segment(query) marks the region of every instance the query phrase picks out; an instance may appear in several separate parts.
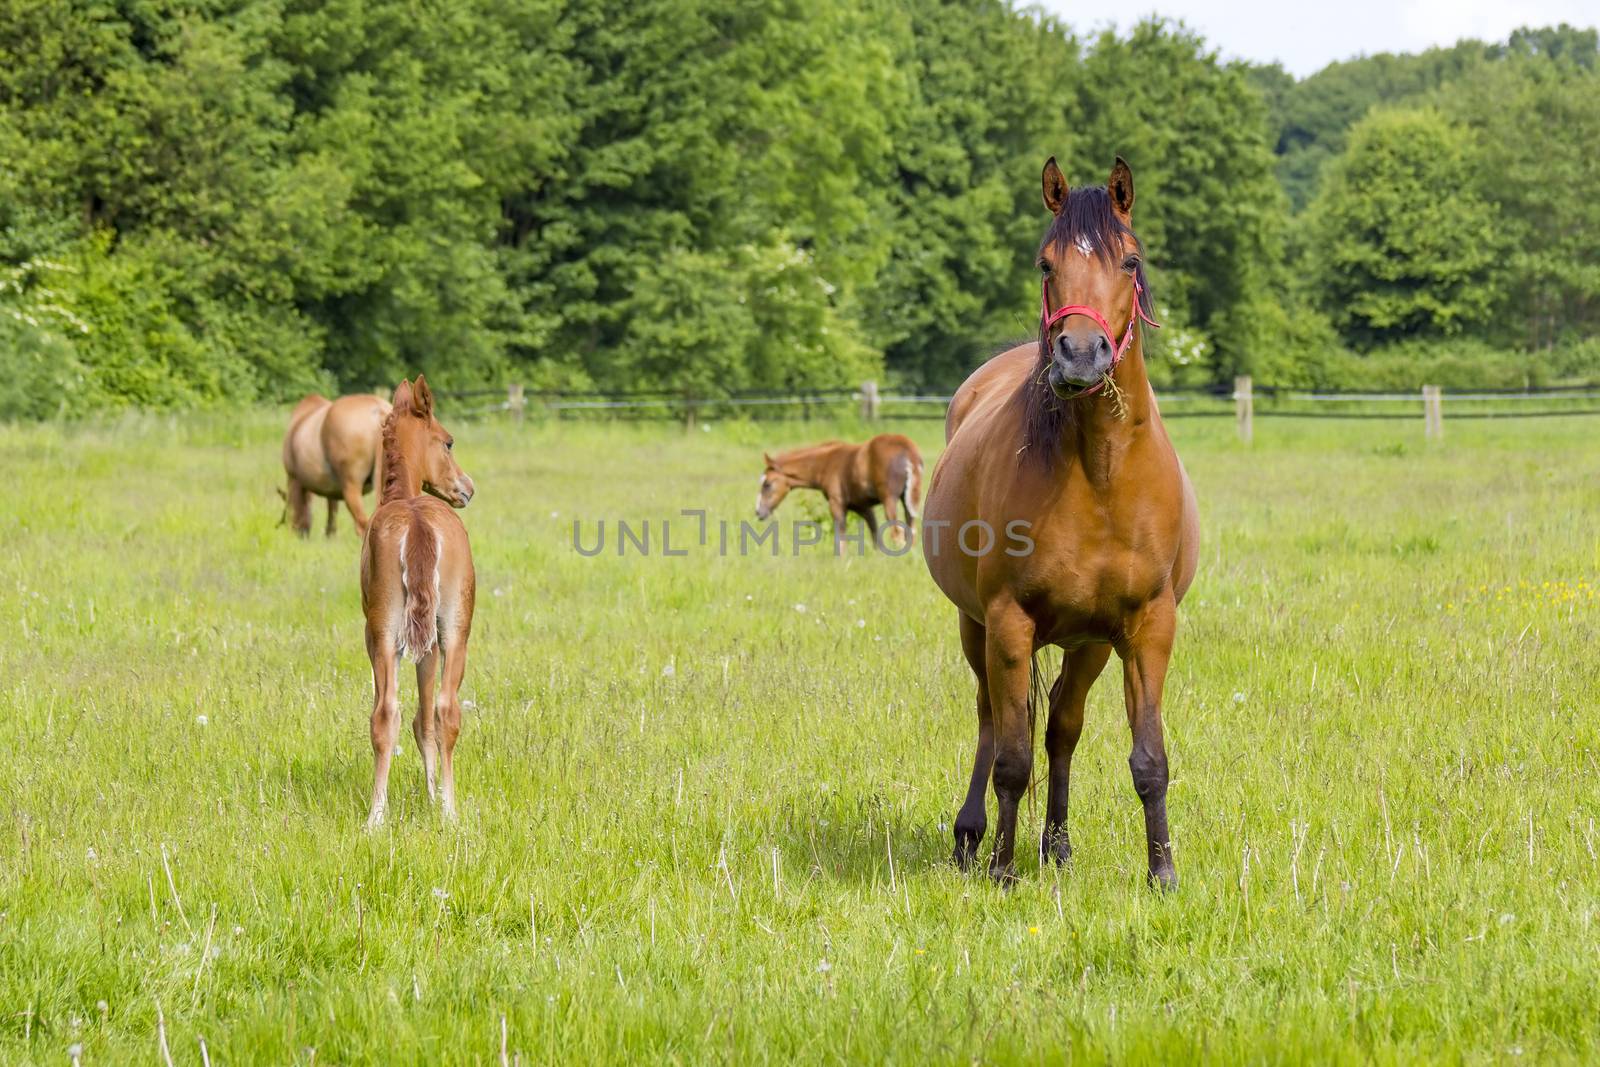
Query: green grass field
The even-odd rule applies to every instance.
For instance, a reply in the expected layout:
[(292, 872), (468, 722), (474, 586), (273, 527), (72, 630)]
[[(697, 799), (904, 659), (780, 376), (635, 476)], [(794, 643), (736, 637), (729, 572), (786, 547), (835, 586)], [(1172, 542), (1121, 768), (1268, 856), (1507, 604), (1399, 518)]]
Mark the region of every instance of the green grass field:
[[(9, 499), (0, 517), (4, 642), (0, 670), (0, 1062), (159, 1063), (161, 1029), (176, 1064), (212, 1063), (483, 1063), (601, 1062), (1479, 1061), (1593, 1061), (1600, 1053), (1600, 829), (1600, 597), (1600, 453), (1590, 419), (1449, 423), (1445, 442), (1423, 446), (1420, 425), (1262, 420), (1253, 449), (1237, 444), (1227, 419), (1172, 423), (1203, 507), (1203, 564), (1183, 614), (1165, 706), (1179, 892), (1149, 892), (1116, 661), (1095, 689), (1074, 767), (1072, 869), (1040, 869), (1030, 849), (1011, 893), (947, 861), (974, 740), (971, 681), (957, 646), (954, 617), (914, 553), (903, 558), (721, 558), (673, 526), (684, 558), (576, 554), (571, 521), (666, 519), (691, 506), (737, 521), (751, 514), (762, 449), (863, 430), (859, 425), (715, 423), (706, 429), (450, 422), (479, 495), (467, 512), (480, 582), (458, 766), (461, 824), (446, 828), (426, 804), (409, 727), (403, 729), (386, 829), (362, 831), (371, 767), (354, 534), (299, 543), (279, 525), (279, 415), (134, 420), (99, 428), (0, 428)], [(1018, 840), (1038, 840), (1043, 790), (1025, 803)], [(823, 511), (796, 495), (778, 513), (784, 522)], [(938, 423), (909, 428), (935, 454)]]

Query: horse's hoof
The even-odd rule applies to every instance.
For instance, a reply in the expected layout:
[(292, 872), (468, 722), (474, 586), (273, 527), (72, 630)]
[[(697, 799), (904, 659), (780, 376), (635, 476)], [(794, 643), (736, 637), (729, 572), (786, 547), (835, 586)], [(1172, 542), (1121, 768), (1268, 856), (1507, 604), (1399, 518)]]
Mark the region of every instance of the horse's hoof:
[(1042, 862), (1052, 862), (1059, 866), (1066, 866), (1071, 862), (1072, 852), (1069, 839), (1065, 832), (1057, 833), (1047, 832), (1042, 836), (1040, 853)]
[(964, 828), (958, 824), (954, 833), (955, 845), (951, 861), (963, 872), (970, 870), (976, 858), (983, 836), (983, 830), (974, 830), (970, 828)]
[(990, 864), (989, 873), (990, 877), (998, 887), (1008, 890), (1014, 887), (1019, 881), (1014, 864), (1000, 864), (992, 860)]
[(1169, 866), (1149, 871), (1147, 875), (1147, 884), (1152, 888), (1165, 892), (1175, 892), (1178, 887), (1178, 879), (1174, 868)]

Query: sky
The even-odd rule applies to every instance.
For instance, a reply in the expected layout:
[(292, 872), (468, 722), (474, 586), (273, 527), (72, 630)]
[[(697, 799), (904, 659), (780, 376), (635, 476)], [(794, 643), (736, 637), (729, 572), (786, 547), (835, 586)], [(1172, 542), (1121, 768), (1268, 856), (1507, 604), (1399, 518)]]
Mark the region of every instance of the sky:
[(1076, 0), (1040, 0), (1041, 6), (1065, 20), (1080, 34), (1096, 32), (1113, 24), (1123, 31), (1150, 12), (1181, 21), (1199, 32), (1227, 58), (1280, 63), (1292, 74), (1303, 78), (1333, 61), (1382, 52), (1414, 52), (1468, 37), (1491, 41), (1505, 39), (1517, 27), (1554, 25), (1564, 21), (1584, 28), (1600, 24), (1600, 0), (1339, 0), (1335, 3), (1309, 3), (1298, 0), (1142, 0), (1127, 6), (1128, 16), (1107, 18), (1107, 5)]

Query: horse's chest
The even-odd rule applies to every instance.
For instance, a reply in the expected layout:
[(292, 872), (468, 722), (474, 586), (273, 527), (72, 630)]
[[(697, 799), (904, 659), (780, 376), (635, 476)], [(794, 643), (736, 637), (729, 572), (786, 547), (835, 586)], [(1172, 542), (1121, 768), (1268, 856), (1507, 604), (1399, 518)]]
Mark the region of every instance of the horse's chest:
[(1079, 631), (1099, 636), (1115, 636), (1127, 618), (1140, 610), (1169, 585), (1175, 550), (1159, 528), (1149, 524), (1120, 528), (1109, 522), (1086, 524), (1079, 522), (1070, 537), (1060, 536), (1060, 531), (1041, 530), (1018, 584), (1021, 596), (1043, 628), (1057, 638)]

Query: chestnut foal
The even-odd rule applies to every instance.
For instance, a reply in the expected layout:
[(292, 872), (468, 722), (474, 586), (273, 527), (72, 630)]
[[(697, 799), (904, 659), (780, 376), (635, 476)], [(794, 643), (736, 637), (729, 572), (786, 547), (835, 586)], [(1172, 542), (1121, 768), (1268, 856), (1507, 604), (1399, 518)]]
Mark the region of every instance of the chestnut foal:
[[(455, 818), (453, 751), (460, 730), (461, 712), (459, 697), (474, 606), (475, 579), (467, 530), (450, 508), (465, 508), (475, 489), (452, 456), (453, 438), (434, 417), (432, 393), (420, 374), (414, 384), (403, 380), (394, 394), (393, 409), (383, 424), (383, 490), (363, 543), (361, 566), (362, 603), (366, 621), (366, 645), (373, 672), (375, 693), (370, 725), (376, 768), (367, 827), (381, 825), (387, 804), (387, 780), (399, 726), (398, 661), (402, 655), (415, 660), (419, 700), (413, 730), (423, 761), (429, 798), (441, 800), (445, 818)], [(443, 684), (434, 698), (442, 658)]]
[[(792, 488), (818, 489), (826, 496), (835, 527), (836, 552), (842, 539), (847, 513), (855, 513), (865, 521), (876, 544), (880, 529), (872, 507), (881, 504), (890, 528), (900, 527), (907, 538), (911, 537), (921, 501), (923, 461), (916, 444), (903, 435), (882, 433), (857, 446), (836, 440), (763, 457), (765, 465), (756, 504), (756, 518), (767, 520)], [(897, 504), (906, 512), (903, 521), (897, 511)]]

